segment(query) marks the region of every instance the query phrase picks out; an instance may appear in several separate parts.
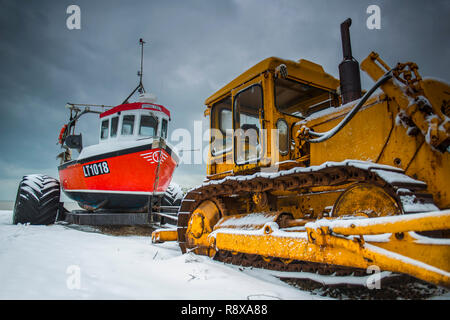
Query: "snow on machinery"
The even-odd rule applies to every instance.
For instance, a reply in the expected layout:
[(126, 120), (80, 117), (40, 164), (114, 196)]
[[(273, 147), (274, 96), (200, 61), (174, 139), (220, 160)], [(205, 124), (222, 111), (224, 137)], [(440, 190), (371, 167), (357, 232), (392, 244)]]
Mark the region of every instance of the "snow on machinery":
[[(93, 225), (145, 225), (157, 220), (171, 219), (176, 222), (176, 217), (161, 213), (161, 209), (177, 211), (183, 194), (177, 184), (171, 184), (172, 175), (179, 161), (178, 155), (167, 142), (170, 111), (162, 105), (156, 104), (156, 96), (146, 93), (142, 82), (143, 42), (141, 38), (141, 69), (138, 73), (140, 80), (138, 85), (125, 100), (122, 104), (114, 107), (99, 105), (69, 104), (70, 116), (69, 122), (62, 127), (58, 141), (64, 151), (58, 156), (61, 160), (59, 171), (59, 181), (48, 176), (38, 175), (25, 176), (20, 183), (14, 211), (14, 223), (49, 224), (61, 219), (71, 223)], [(75, 135), (75, 127), (81, 116), (90, 113), (98, 114), (100, 122), (99, 143), (83, 148), (81, 134)], [(83, 210), (67, 212), (60, 203), (60, 186), (67, 196), (78, 203)], [(138, 102), (129, 103), (129, 99), (137, 90), (140, 94)], [(78, 150), (79, 154), (76, 159), (72, 159), (72, 149)]]
[[(265, 59), (242, 74), (207, 99), (205, 115), (210, 117), (211, 138), (206, 181), (186, 194), (179, 209), (177, 230), (156, 230), (152, 235), (153, 241), (178, 241), (182, 252), (191, 251), (229, 263), (287, 271), (311, 271), (329, 274), (347, 274), (376, 265), (382, 270), (407, 274), (434, 284), (450, 287), (450, 191), (448, 179), (450, 175), (450, 128), (450, 85), (438, 80), (421, 78), (416, 64), (409, 62), (390, 68), (374, 51), (359, 65), (351, 53), (349, 30), (351, 23), (350, 18), (341, 24), (344, 59), (339, 66), (340, 81), (326, 73), (320, 65), (306, 60), (293, 61), (276, 58)], [(361, 91), (359, 68), (375, 80), (375, 85), (365, 93)]]

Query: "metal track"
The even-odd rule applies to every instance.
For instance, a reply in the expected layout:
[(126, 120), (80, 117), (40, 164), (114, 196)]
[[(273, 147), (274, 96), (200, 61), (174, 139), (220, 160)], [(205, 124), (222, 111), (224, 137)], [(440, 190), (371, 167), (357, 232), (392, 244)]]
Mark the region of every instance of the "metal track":
[[(186, 233), (190, 216), (195, 209), (202, 201), (211, 200), (219, 201), (223, 207), (221, 199), (232, 196), (239, 197), (257, 192), (288, 191), (298, 191), (298, 197), (316, 187), (331, 187), (342, 186), (360, 182), (371, 183), (380, 186), (395, 199), (404, 214), (414, 213), (416, 208), (423, 212), (426, 207), (434, 207), (432, 196), (425, 192), (427, 186), (424, 182), (412, 179), (406, 175), (402, 169), (384, 165), (375, 164), (370, 162), (348, 160), (341, 162), (329, 162), (320, 166), (300, 167), (271, 174), (260, 172), (245, 176), (229, 176), (221, 180), (211, 180), (189, 191), (182, 201), (177, 222), (178, 242), (183, 253), (189, 248), (186, 242)], [(228, 253), (219, 252), (217, 259), (236, 264), (259, 266), (266, 263), (266, 267), (277, 270), (299, 270), (305, 268), (317, 272), (327, 274), (341, 271), (340, 267), (323, 265), (317, 266), (309, 262), (297, 261), (286, 264), (278, 259), (273, 259), (270, 263), (258, 261), (260, 257), (240, 254), (236, 257), (228, 256)], [(219, 208), (223, 217), (227, 215), (226, 208)], [(356, 271), (346, 268), (346, 275)], [(403, 205), (408, 202), (415, 205)]]

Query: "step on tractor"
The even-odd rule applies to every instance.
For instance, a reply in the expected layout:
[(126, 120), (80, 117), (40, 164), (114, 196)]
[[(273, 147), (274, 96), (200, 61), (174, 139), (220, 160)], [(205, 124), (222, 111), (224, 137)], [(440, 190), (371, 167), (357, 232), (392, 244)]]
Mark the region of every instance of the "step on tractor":
[[(323, 274), (352, 274), (376, 266), (381, 270), (404, 274), (441, 286), (450, 287), (450, 120), (450, 86), (441, 80), (421, 77), (414, 62), (399, 63), (392, 68), (373, 51), (359, 64), (352, 55), (349, 30), (351, 18), (340, 24), (344, 59), (339, 66), (339, 80), (325, 72), (321, 65), (304, 59), (293, 61), (272, 57), (259, 62), (206, 99), (205, 115), (210, 121), (211, 136), (206, 181), (188, 192), (181, 201), (176, 228), (155, 230), (152, 235), (153, 242), (177, 241), (181, 251), (204, 255), (226, 263), (291, 272), (319, 272)], [(360, 68), (376, 83), (368, 91), (361, 90)]]
[[(124, 226), (137, 225), (149, 226), (155, 223), (176, 223), (176, 216), (183, 194), (179, 186), (171, 182), (173, 173), (179, 162), (179, 158), (173, 147), (167, 142), (169, 122), (172, 114), (165, 106), (156, 103), (156, 95), (146, 92), (142, 82), (143, 74), (143, 55), (144, 41), (140, 38), (141, 52), (141, 67), (138, 73), (140, 83), (120, 105), (112, 106), (68, 103), (66, 107), (70, 110), (70, 119), (61, 129), (58, 142), (63, 150), (58, 156), (61, 162), (58, 168), (60, 181), (49, 176), (36, 174), (24, 176), (19, 185), (13, 216), (13, 223), (50, 224), (60, 220), (70, 224), (103, 226), (120, 225)], [(76, 125), (82, 115), (96, 113), (99, 118), (99, 144), (83, 147), (82, 134), (75, 134)], [(60, 199), (60, 189), (84, 210), (69, 211), (63, 205)], [(136, 92), (140, 93), (137, 103), (128, 101)], [(78, 157), (72, 157), (72, 150), (78, 150)]]

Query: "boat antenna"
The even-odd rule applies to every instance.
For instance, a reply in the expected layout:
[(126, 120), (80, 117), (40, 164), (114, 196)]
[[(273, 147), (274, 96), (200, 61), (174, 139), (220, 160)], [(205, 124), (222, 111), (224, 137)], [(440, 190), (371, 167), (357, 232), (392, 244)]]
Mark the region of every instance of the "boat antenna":
[(145, 91), (142, 81), (143, 73), (143, 52), (145, 41), (141, 38), (140, 37), (139, 42), (141, 46), (141, 58), (140, 67), (140, 71), (138, 71), (138, 75), (140, 78), (140, 86), (139, 91), (140, 93), (144, 93)]
[(137, 74), (139, 78), (139, 83), (138, 85), (131, 93), (122, 103), (123, 104), (128, 103), (128, 99), (137, 91), (142, 94), (146, 92), (142, 82), (143, 74), (143, 54), (144, 44), (146, 43), (141, 37), (139, 40), (139, 43), (141, 47), (141, 54), (140, 65), (140, 69), (137, 73)]

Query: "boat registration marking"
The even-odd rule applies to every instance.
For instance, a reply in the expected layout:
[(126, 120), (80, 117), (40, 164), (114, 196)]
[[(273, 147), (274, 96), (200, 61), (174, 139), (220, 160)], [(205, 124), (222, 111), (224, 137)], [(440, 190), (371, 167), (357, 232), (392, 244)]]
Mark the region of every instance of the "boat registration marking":
[(107, 161), (103, 161), (99, 162), (86, 165), (83, 165), (83, 172), (85, 177), (91, 177), (110, 173), (109, 167)]

